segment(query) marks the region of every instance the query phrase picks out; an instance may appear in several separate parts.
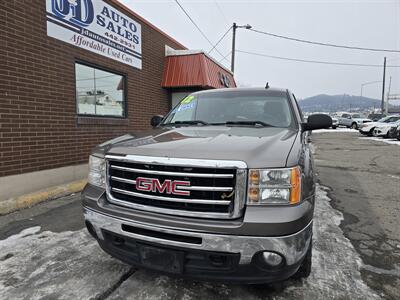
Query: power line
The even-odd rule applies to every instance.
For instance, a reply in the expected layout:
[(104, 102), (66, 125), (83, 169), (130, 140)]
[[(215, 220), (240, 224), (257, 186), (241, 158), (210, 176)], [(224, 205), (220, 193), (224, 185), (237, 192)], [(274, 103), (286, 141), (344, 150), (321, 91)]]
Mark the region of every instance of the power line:
[(217, 8), (222, 16), (225, 20), (228, 25), (230, 23), (227, 18), (220, 6), (218, 2), (216, 1), (218, 0), (214, 0), (214, 2)]
[[(214, 46), (213, 44), (203, 31), (201, 29), (191, 17), (188, 13), (179, 2), (180, 1), (176, 0), (175, 1), (181, 9), (189, 19), (196, 28), (201, 34), (208, 42), (212, 47)], [(224, 55), (217, 49), (215, 49), (217, 53), (218, 53), (223, 57)]]
[(372, 81), (360, 84), (362, 85), (360, 86), (363, 86), (377, 83), (381, 83), (383, 81), (381, 80), (379, 81)]
[(350, 49), (355, 50), (371, 51), (378, 52), (387, 52), (400, 53), (400, 50), (387, 49), (369, 48), (353, 46), (341, 45), (330, 43), (326, 43), (302, 39), (286, 36), (281, 35), (264, 31), (253, 29), (248, 29), (250, 30), (257, 33), (266, 35), (278, 38), (280, 38), (293, 41), (305, 43), (316, 45), (333, 47), (338, 48)]
[[(325, 64), (330, 65), (352, 66), (363, 67), (378, 67), (382, 68), (382, 65), (376, 64), (361, 64), (355, 63), (335, 62), (325, 61), (311, 60), (292, 58), (277, 56), (270, 55), (266, 54), (251, 52), (239, 50), (236, 50), (237, 52), (257, 56), (270, 58), (283, 60), (300, 62), (307, 63)], [(389, 66), (385, 66), (388, 67), (400, 67), (400, 65), (391, 65)]]
[(84, 78), (80, 79), (76, 79), (76, 81), (84, 81), (89, 80), (93, 80), (97, 79), (95, 80), (102, 79), (112, 77), (118, 76), (121, 77), (120, 75), (106, 75), (108, 76), (94, 77)]
[(232, 26), (229, 27), (229, 28), (222, 36), (217, 42), (211, 49), (208, 53), (209, 55), (216, 47), (225, 37), (230, 31), (232, 28)]
[(224, 56), (221, 60), (217, 61), (220, 62), (221, 62), (226, 58), (231, 55), (232, 51), (230, 51), (225, 55)]

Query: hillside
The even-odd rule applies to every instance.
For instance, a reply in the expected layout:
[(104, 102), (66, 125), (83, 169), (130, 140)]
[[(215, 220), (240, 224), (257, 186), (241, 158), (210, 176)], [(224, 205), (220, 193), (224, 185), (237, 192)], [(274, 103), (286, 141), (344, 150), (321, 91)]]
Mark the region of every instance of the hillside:
[(379, 108), (381, 104), (381, 100), (364, 97), (345, 95), (329, 95), (322, 94), (303, 99), (299, 101), (300, 106), (304, 112), (324, 112), (347, 111), (354, 111), (370, 109), (375, 107)]

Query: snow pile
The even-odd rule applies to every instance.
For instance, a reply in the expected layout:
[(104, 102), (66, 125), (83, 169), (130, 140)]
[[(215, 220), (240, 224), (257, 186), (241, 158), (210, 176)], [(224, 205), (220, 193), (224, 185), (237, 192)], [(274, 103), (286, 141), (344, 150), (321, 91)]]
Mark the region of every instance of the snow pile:
[(321, 129), (311, 131), (314, 133), (358, 133), (358, 131), (353, 129), (347, 128), (339, 128), (339, 127), (335, 129)]
[(359, 139), (367, 140), (371, 140), (385, 143), (395, 145), (399, 145), (400, 147), (400, 141), (396, 139), (386, 139), (378, 137), (360, 137)]

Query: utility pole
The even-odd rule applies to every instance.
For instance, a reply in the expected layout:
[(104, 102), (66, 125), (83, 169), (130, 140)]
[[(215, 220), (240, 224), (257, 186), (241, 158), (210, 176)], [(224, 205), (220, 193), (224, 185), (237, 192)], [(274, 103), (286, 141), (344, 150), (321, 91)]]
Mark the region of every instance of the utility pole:
[(235, 51), (236, 35), (237, 24), (234, 21), (233, 25), (232, 29), (233, 29), (232, 43), (232, 47), (231, 66), (231, 72), (234, 73), (235, 56)]
[(235, 52), (236, 34), (236, 29), (238, 28), (251, 29), (252, 27), (252, 26), (248, 24), (239, 26), (234, 22), (232, 27), (233, 31), (232, 42), (231, 62), (231, 72), (234, 73), (235, 59)]
[(389, 100), (391, 88), (392, 75), (391, 77), (390, 75), (389, 80), (389, 85), (386, 99), (385, 108), (385, 113), (387, 114), (389, 110)]
[(383, 74), (383, 80), (382, 91), (381, 108), (381, 113), (384, 113), (384, 107), (385, 91), (385, 85), (386, 69), (386, 57), (384, 57)]

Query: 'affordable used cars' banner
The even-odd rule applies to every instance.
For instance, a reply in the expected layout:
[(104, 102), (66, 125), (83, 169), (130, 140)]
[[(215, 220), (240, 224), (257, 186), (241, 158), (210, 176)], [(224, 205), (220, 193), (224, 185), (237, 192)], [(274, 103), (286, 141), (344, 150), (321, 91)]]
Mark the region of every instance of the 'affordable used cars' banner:
[(141, 25), (125, 15), (113, 7), (100, 0), (46, 0), (47, 35), (88, 50), (108, 57), (133, 66), (140, 69), (142, 68), (141, 40)]

